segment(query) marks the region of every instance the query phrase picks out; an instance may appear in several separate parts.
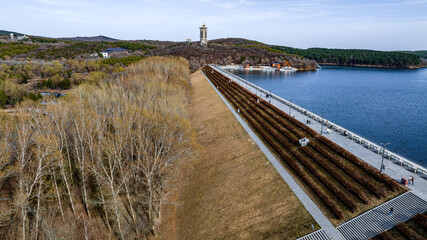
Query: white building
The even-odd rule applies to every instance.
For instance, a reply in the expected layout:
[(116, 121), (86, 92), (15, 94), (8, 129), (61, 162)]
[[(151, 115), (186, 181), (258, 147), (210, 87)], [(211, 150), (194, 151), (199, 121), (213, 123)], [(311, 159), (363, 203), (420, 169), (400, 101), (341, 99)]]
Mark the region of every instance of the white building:
[(16, 39), (18, 41), (20, 41), (28, 39), (28, 36), (24, 35), (22, 36), (17, 36)]
[(24, 40), (29, 39), (29, 37), (25, 35), (21, 36), (16, 36), (12, 33), (10, 33), (10, 40), (15, 41), (20, 41)]
[(207, 47), (207, 28), (205, 24), (203, 24), (200, 28), (200, 43), (202, 46)]
[(122, 54), (124, 53), (128, 53), (128, 50), (127, 49), (119, 48), (108, 48), (101, 52), (101, 53), (103, 57), (104, 58), (108, 58), (114, 55)]

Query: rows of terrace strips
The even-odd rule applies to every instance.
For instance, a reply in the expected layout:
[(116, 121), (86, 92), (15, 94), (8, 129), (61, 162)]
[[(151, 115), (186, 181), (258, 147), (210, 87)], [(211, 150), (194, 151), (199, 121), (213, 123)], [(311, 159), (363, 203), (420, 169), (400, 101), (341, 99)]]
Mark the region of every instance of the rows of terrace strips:
[(384, 240), (407, 239), (421, 239), (419, 240), (427, 239), (427, 212), (422, 214), (418, 214), (408, 221), (404, 223), (399, 223), (393, 228), (384, 232), (371, 239), (376, 240)]
[[(272, 148), (283, 164), (292, 174), (330, 219), (336, 224), (359, 214), (388, 199), (406, 191), (398, 183), (363, 161), (313, 130), (257, 96), (208, 66), (201, 69), (209, 79), (227, 99), (264, 141)], [(306, 137), (311, 141), (306, 147), (299, 146), (299, 140)]]

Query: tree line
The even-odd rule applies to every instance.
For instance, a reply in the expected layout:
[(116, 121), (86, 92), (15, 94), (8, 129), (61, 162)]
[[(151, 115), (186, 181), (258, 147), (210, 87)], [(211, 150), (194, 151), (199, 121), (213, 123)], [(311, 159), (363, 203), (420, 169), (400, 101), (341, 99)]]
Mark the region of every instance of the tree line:
[[(132, 51), (147, 51), (156, 47), (139, 42), (118, 41), (110, 42), (95, 42), (71, 41), (52, 39), (37, 37), (32, 37), (34, 43), (29, 44), (20, 42), (0, 43), (0, 58), (7, 59), (12, 57), (21, 56), (39, 59), (48, 59), (46, 60), (65, 58), (70, 59), (75, 58), (81, 55), (94, 53), (95, 52), (100, 52), (107, 48), (123, 48)], [(62, 45), (57, 43), (62, 42)]]
[(286, 54), (295, 58), (303, 57), (309, 59), (315, 60), (319, 63), (328, 63), (342, 65), (371, 65), (397, 67), (406, 67), (420, 64), (420, 57), (426, 57), (426, 51), (380, 51), (356, 49), (339, 49), (313, 48), (303, 49), (281, 46), (270, 45), (245, 39), (235, 38), (228, 38), (226, 39), (216, 39), (209, 42), (218, 45), (233, 46), (240, 46), (248, 48), (257, 48), (266, 50), (272, 53), (277, 53)]
[(280, 62), (287, 60), (292, 66), (301, 70), (316, 70), (316, 62), (312, 60), (302, 58), (302, 57), (284, 53), (279, 51), (273, 52), (262, 48), (241, 46), (243, 44), (236, 45), (236, 43), (228, 44), (219, 43), (209, 44), (207, 49), (200, 47), (200, 45), (196, 43), (189, 44), (185, 43), (180, 43), (170, 44), (164, 47), (158, 47), (149, 52), (153, 55), (172, 55), (185, 57), (190, 63), (190, 67), (191, 71), (195, 71), (204, 65), (209, 64), (215, 64), (226, 65), (234, 63), (234, 64), (267, 65), (274, 62)]
[(98, 82), (107, 75), (116, 72), (120, 72), (124, 71), (124, 67), (141, 60), (142, 56), (133, 56), (121, 58), (114, 58), (98, 61), (93, 60), (85, 61), (81, 60), (79, 61), (71, 59), (60, 61), (56, 60), (49, 62), (42, 63), (35, 61), (29, 61), (24, 64), (16, 65), (12, 65), (0, 64), (0, 108), (4, 108), (7, 105), (14, 105), (23, 100), (28, 98), (36, 101), (42, 98), (41, 94), (32, 92), (38, 90), (49, 89), (66, 90), (86, 82)]
[(0, 114), (0, 194), (5, 201), (0, 201), (0, 239), (140, 239), (156, 234), (161, 203), (167, 190), (173, 183), (177, 168), (184, 167), (187, 162), (196, 156), (197, 144), (186, 117), (186, 107), (188, 103), (190, 90), (189, 81), (188, 62), (181, 58), (171, 58), (151, 57), (129, 67), (116, 77), (93, 84), (85, 84), (78, 87), (65, 97), (45, 105), (26, 102), (20, 105), (15, 116)]
[(110, 65), (114, 65), (119, 64), (123, 66), (127, 66), (131, 64), (139, 61), (145, 57), (143, 56), (129, 56), (131, 57), (113, 58), (112, 58), (101, 60), (101, 64)]
[(330, 63), (342, 65), (354, 65), (358, 64), (363, 65), (376, 65), (396, 67), (406, 67), (420, 64), (420, 57), (409, 53), (392, 52), (368, 50), (354, 49), (338, 49), (316, 48), (302, 49), (280, 46), (271, 46), (271, 48), (292, 54), (300, 55), (306, 58), (315, 60), (319, 63)]
[(36, 45), (27, 44), (19, 42), (5, 43), (1, 43), (0, 41), (0, 58), (5, 59), (5, 58), (17, 55), (24, 54), (34, 51), (38, 48), (37, 47)]
[(62, 45), (45, 48), (42, 46), (36, 51), (28, 55), (38, 59), (54, 59), (65, 58), (69, 59), (74, 58), (80, 55), (86, 54), (90, 54), (96, 52), (98, 53), (107, 48), (123, 48), (132, 51), (146, 51), (155, 47), (148, 45), (136, 42), (117, 41), (115, 42), (69, 42), (63, 46)]

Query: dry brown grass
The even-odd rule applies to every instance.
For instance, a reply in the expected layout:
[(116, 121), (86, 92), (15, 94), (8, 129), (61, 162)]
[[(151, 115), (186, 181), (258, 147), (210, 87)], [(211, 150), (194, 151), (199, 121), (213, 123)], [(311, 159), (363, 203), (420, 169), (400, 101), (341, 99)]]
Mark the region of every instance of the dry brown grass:
[(170, 203), (165, 211), (162, 238), (167, 239), (293, 239), (311, 232), (311, 224), (318, 228), (316, 223), (274, 168), (255, 144), (201, 74), (197, 72), (193, 76), (191, 81), (193, 88), (192, 102), (190, 106), (191, 123), (197, 134), (198, 141), (205, 149), (203, 156), (193, 162), (192, 167), (187, 169), (182, 185), (179, 190), (170, 196), (169, 201), (177, 201), (175, 210)]

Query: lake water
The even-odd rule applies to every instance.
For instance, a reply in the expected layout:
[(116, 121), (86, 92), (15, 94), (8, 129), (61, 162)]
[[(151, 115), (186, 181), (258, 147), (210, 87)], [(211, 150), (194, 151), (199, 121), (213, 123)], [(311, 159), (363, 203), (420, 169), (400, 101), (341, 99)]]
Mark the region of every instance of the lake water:
[(325, 114), (325, 118), (376, 143), (392, 143), (386, 147), (396, 153), (424, 166), (427, 166), (427, 68), (411, 70), (407, 69), (390, 69), (324, 66), (319, 70), (312, 72), (297, 72), (293, 73), (275, 72), (264, 72), (237, 70), (231, 71), (235, 74), (267, 90), (271, 90), (275, 94), (284, 98), (318, 115)]

